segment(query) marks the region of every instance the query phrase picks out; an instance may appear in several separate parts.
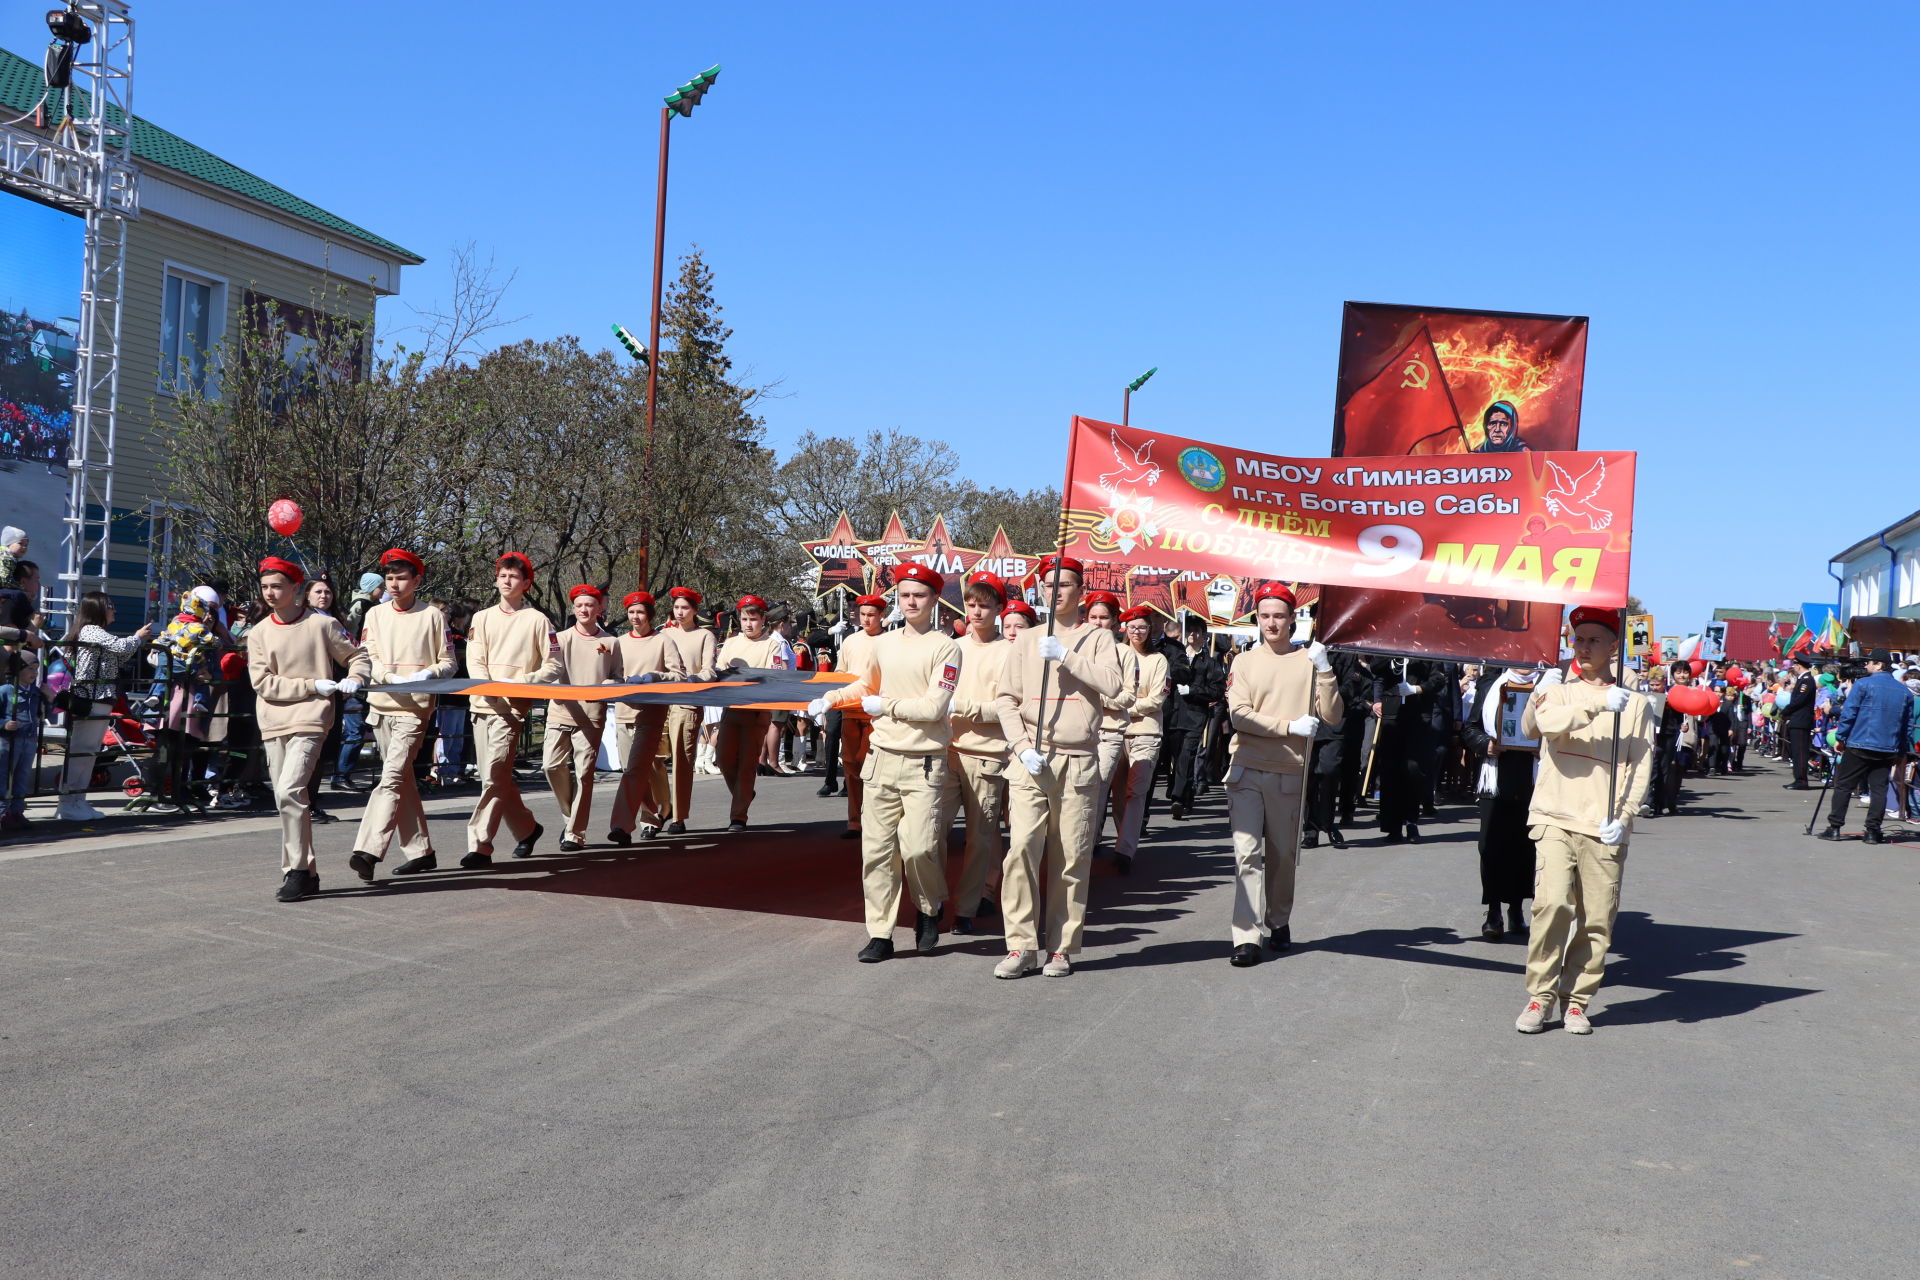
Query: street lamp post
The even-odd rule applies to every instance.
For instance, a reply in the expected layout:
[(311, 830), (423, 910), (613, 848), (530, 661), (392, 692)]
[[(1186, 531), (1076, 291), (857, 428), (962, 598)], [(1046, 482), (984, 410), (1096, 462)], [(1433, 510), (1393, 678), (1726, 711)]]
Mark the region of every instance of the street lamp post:
[(720, 68), (717, 63), (665, 98), (661, 109), (651, 316), (646, 405), (646, 437), (642, 479), (644, 488), (639, 556), (639, 584), (642, 590), (648, 588), (651, 526), (653, 448), (657, 401), (664, 261), (664, 228), (666, 209), (670, 134), (670, 124), (675, 114), (688, 118), (717, 78)]
[(1127, 385), (1123, 394), (1123, 406), (1122, 425), (1129, 425), (1130, 409), (1130, 399), (1133, 392), (1139, 389), (1157, 373), (1157, 366), (1151, 368)]

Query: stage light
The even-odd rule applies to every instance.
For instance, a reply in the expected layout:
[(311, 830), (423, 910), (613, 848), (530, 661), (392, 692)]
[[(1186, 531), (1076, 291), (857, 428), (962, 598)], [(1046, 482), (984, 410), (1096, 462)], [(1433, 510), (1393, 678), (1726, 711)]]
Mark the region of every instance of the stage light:
[(612, 328), (618, 340), (631, 356), (643, 365), (649, 364), (648, 350), (642, 345), (621, 324), (613, 323)]

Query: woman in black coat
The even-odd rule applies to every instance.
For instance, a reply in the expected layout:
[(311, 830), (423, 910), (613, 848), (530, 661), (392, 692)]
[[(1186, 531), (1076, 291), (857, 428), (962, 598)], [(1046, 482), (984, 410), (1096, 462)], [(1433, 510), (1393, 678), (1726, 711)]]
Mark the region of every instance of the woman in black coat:
[(1482, 929), (1483, 939), (1498, 939), (1502, 932), (1501, 904), (1507, 904), (1506, 932), (1527, 936), (1530, 924), (1521, 903), (1533, 896), (1535, 869), (1535, 844), (1529, 834), (1528, 816), (1534, 787), (1536, 756), (1525, 751), (1500, 749), (1497, 730), (1498, 689), (1531, 673), (1486, 668), (1481, 673), (1470, 713), (1461, 731), (1471, 757), (1484, 757), (1490, 768), (1482, 768), (1478, 789), (1480, 820), (1479, 845), (1482, 901), (1488, 911)]

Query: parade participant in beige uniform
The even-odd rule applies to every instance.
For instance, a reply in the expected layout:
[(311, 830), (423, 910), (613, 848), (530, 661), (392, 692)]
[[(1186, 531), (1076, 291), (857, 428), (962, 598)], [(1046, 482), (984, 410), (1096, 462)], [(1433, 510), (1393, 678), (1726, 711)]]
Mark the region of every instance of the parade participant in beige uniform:
[(1231, 964), (1241, 968), (1260, 963), (1262, 938), (1276, 952), (1291, 946), (1290, 917), (1295, 891), (1306, 765), (1320, 722), (1341, 720), (1344, 708), (1326, 648), (1317, 642), (1300, 651), (1291, 645), (1296, 599), (1286, 584), (1268, 582), (1254, 591), (1260, 643), (1238, 656), (1231, 667), (1227, 688), (1228, 713), (1235, 732), (1230, 767), (1225, 780), (1236, 865)]
[(869, 942), (856, 956), (862, 963), (878, 963), (895, 954), (892, 937), (904, 888), (910, 890), (916, 904), (916, 949), (924, 955), (936, 947), (946, 885), (943, 852), (945, 828), (939, 822), (947, 782), (951, 700), (959, 678), (960, 650), (953, 637), (935, 623), (943, 576), (922, 564), (909, 564), (896, 571), (896, 601), (906, 625), (877, 639), (856, 680), (810, 703), (807, 713), (821, 717), (835, 707), (857, 704), (872, 718), (873, 730), (866, 762), (862, 838), (863, 886)]
[[(672, 621), (665, 631), (666, 665), (688, 681), (708, 681), (717, 677), (717, 645), (713, 632), (699, 625), (698, 609), (703, 600), (699, 592), (681, 585), (668, 589)], [(696, 706), (670, 706), (665, 724), (672, 792), (672, 820), (664, 830), (671, 835), (686, 834), (703, 709)]]
[(1541, 741), (1541, 755), (1528, 817), (1536, 851), (1536, 872), (1526, 973), (1529, 1001), (1514, 1025), (1523, 1033), (1536, 1033), (1563, 1019), (1569, 1033), (1591, 1032), (1586, 1010), (1600, 985), (1616, 913), (1633, 818), (1650, 781), (1654, 723), (1649, 699), (1615, 683), (1612, 673), (1623, 621), (1620, 611), (1580, 607), (1570, 615), (1574, 661), (1570, 679), (1556, 669), (1541, 677), (1522, 715), (1522, 732)]
[(1148, 606), (1136, 606), (1120, 614), (1128, 663), (1123, 668), (1124, 694), (1130, 701), (1125, 732), (1125, 764), (1115, 780), (1117, 822), (1114, 863), (1119, 874), (1129, 874), (1138, 849), (1163, 735), (1162, 709), (1169, 691), (1167, 658), (1148, 646), (1153, 616)]
[[(543, 750), (543, 770), (561, 813), (562, 833), (558, 848), (565, 854), (584, 850), (606, 712), (606, 702), (548, 699)], [(560, 683), (572, 685), (618, 684), (622, 673), (618, 639), (599, 625), (605, 611), (605, 594), (598, 586), (578, 584), (568, 592), (575, 623), (556, 637), (561, 663)]]
[[(468, 824), (468, 852), (461, 861), (462, 868), (481, 869), (491, 866), (493, 838), (503, 823), (516, 841), (511, 854), (517, 858), (529, 858), (544, 829), (527, 808), (513, 774), (518, 740), (532, 708), (532, 699), (471, 695), (469, 707), (482, 790)], [(522, 683), (556, 683), (562, 671), (556, 635), (548, 617), (524, 602), (534, 577), (530, 560), (518, 552), (502, 554), (495, 566), (499, 603), (474, 613), (467, 651), (468, 674), (477, 680)]]
[(1023, 601), (1010, 601), (1000, 613), (1000, 628), (1003, 639), (1010, 643), (1017, 639), (1019, 635), (1036, 625), (1038, 621), (1037, 614), (1031, 605)]
[(1097, 748), (1102, 699), (1114, 697), (1120, 690), (1120, 663), (1111, 633), (1079, 616), (1083, 565), (1073, 558), (1050, 556), (1042, 560), (1038, 577), (1052, 604), (1053, 635), (1030, 629), (1012, 643), (1004, 665), (998, 698), (1002, 727), (1017, 766), (1008, 770), (1010, 846), (1003, 868), (1002, 913), (1010, 953), (995, 967), (995, 977), (1016, 978), (1041, 966), (1038, 899), (1046, 895), (1046, 976), (1070, 976), (1071, 957), (1081, 946), (1099, 794)]
[[(663, 706), (638, 706), (622, 703), (614, 707), (617, 754), (625, 770), (616, 794), (607, 841), (617, 845), (628, 845), (638, 814), (642, 839), (653, 840), (667, 820), (670, 802), (666, 766), (659, 754), (669, 710)], [(630, 630), (618, 638), (619, 667), (625, 683), (683, 680), (677, 651), (670, 647), (667, 635), (652, 629), (653, 595), (637, 590), (627, 595), (623, 602)]]
[[(756, 791), (758, 768), (772, 712), (730, 708), (723, 711), (715, 755), (731, 796), (729, 831), (744, 831)], [(736, 606), (742, 630), (720, 647), (718, 662), (723, 674), (730, 668), (771, 668), (780, 664), (783, 647), (777, 634), (768, 630), (765, 600), (755, 594), (741, 596)]]
[[(299, 602), (305, 574), (297, 565), (276, 556), (259, 562), (259, 587), (271, 614), (248, 634), (248, 674), (256, 695), (256, 713), (280, 820), (283, 881), (277, 900), (290, 903), (318, 892), (319, 884), (311, 837), (310, 782), (334, 713), (333, 693), (357, 693), (371, 674), (366, 652), (352, 642), (336, 619), (308, 610)], [(335, 662), (347, 667), (347, 677), (338, 681), (331, 678)]]
[(414, 773), (415, 757), (428, 738), (436, 701), (432, 696), (397, 691), (414, 682), (451, 677), (457, 672), (444, 614), (416, 595), (426, 572), (419, 556), (398, 548), (385, 551), (380, 561), (388, 598), (366, 611), (361, 638), (372, 668), (368, 704), (381, 759), (381, 775), (372, 789), (356, 835), (350, 865), (363, 880), (371, 882), (391, 840), (397, 837), (406, 859), (393, 869), (396, 876), (438, 869)]
[(1121, 672), (1121, 691), (1117, 696), (1103, 699), (1096, 757), (1099, 770), (1099, 797), (1094, 826), (1096, 847), (1109, 814), (1113, 815), (1117, 835), (1123, 801), (1115, 787), (1115, 779), (1122, 771), (1126, 752), (1125, 735), (1135, 682), (1133, 673), (1134, 655), (1121, 638), (1119, 620), (1121, 609), (1117, 595), (1106, 591), (1085, 592), (1082, 601), (1082, 611), (1087, 620), (1113, 634)]
[(997, 697), (1001, 672), (1011, 645), (999, 635), (995, 622), (1004, 600), (1006, 585), (996, 575), (982, 571), (969, 576), (963, 595), (965, 631), (959, 638), (960, 679), (953, 696), (951, 720), (952, 737), (946, 789), (942, 799), (940, 829), (944, 836), (951, 828), (956, 811), (965, 816), (964, 857), (955, 892), (954, 934), (973, 934), (973, 919), (984, 903), (988, 879), (1002, 864), (1006, 853), (1000, 825), (1005, 811), (1008, 746), (1000, 721)]
[[(873, 725), (857, 707), (850, 705), (842, 710), (841, 733), (842, 771), (846, 780), (847, 826), (841, 838), (856, 839), (861, 838), (862, 774)], [(887, 606), (883, 596), (870, 594), (858, 597), (855, 603), (858, 628), (841, 643), (838, 670), (860, 678), (870, 662), (874, 645), (882, 632)]]

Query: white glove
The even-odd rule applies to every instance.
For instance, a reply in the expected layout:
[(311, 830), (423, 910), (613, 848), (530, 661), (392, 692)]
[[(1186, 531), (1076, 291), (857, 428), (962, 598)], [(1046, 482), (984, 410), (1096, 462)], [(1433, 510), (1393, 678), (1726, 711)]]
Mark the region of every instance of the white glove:
[(1605, 698), (1605, 710), (1612, 712), (1620, 712), (1625, 710), (1631, 698), (1629, 691), (1623, 686), (1617, 684), (1608, 688)]
[(1029, 773), (1036, 776), (1042, 773), (1045, 768), (1045, 759), (1037, 750), (1029, 749), (1020, 753), (1020, 762), (1028, 769)]
[(820, 720), (831, 710), (827, 698), (823, 696), (815, 699), (808, 704), (804, 713), (811, 719)]
[(1308, 645), (1307, 655), (1317, 671), (1328, 672), (1332, 670), (1329, 652), (1324, 644), (1318, 641), (1314, 641)]
[(1177, 691), (1182, 697), (1189, 695), (1191, 686), (1183, 684), (1176, 686)]
[(390, 685), (407, 684), (423, 681), (429, 678), (429, 672), (424, 669), (411, 673), (396, 675), (390, 674), (384, 682)]
[(851, 623), (843, 618), (829, 629), (829, 634), (837, 639), (850, 633), (853, 628)]
[(352, 695), (357, 693), (363, 688), (362, 683), (358, 678), (349, 677), (337, 682), (337, 690), (344, 695)]
[(1311, 715), (1305, 715), (1290, 722), (1288, 726), (1289, 735), (1300, 737), (1311, 737), (1316, 733), (1320, 723), (1318, 717)]
[(1398, 684), (1396, 692), (1402, 697), (1407, 697), (1412, 696), (1418, 693), (1420, 689), (1404, 680)]
[(879, 716), (885, 713), (885, 701), (882, 697), (869, 695), (861, 698), (860, 703), (862, 710), (870, 716)]
[(1616, 847), (1624, 841), (1626, 832), (1623, 824), (1617, 820), (1608, 820), (1599, 827), (1599, 837), (1603, 844)]
[(1067, 650), (1063, 642), (1056, 635), (1045, 635), (1040, 640), (1038, 646), (1039, 653), (1044, 661), (1062, 661), (1066, 655)]
[(890, 627), (900, 622), (903, 616), (897, 605), (890, 609), (884, 619), (884, 624)]
[(1547, 669), (1539, 677), (1536, 683), (1536, 687), (1541, 689), (1562, 684), (1564, 680), (1564, 671), (1556, 666)]
[(338, 684), (330, 679), (316, 679), (314, 683), (315, 692), (322, 696), (330, 696), (339, 688)]

